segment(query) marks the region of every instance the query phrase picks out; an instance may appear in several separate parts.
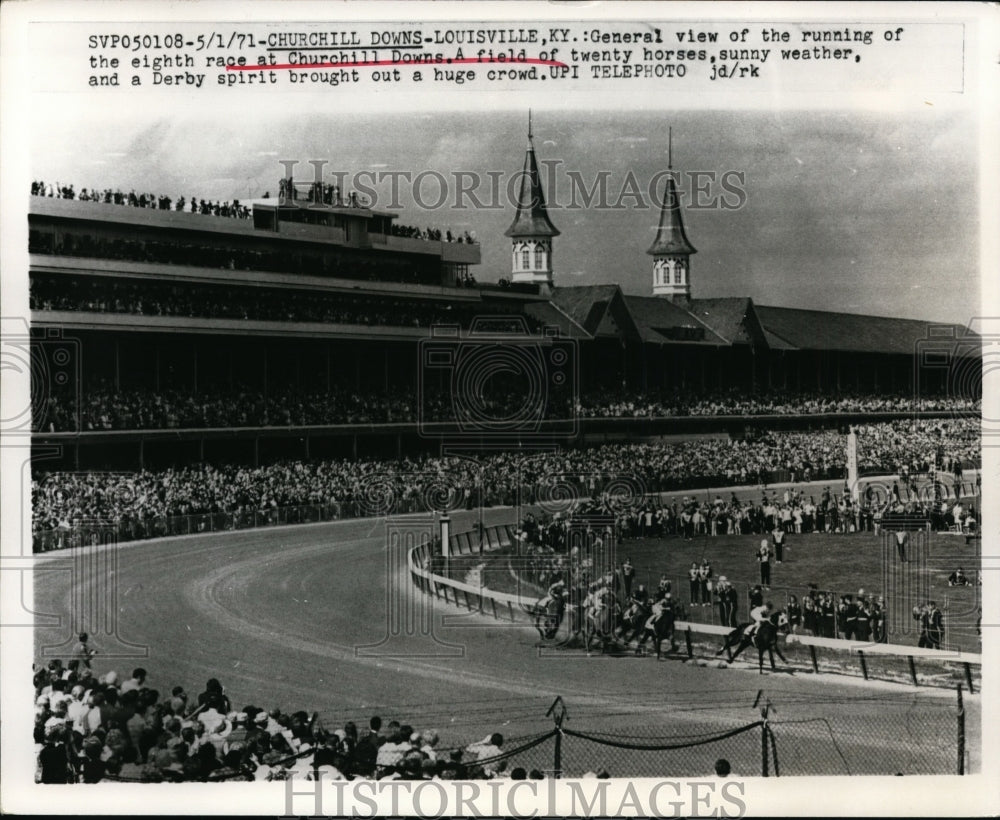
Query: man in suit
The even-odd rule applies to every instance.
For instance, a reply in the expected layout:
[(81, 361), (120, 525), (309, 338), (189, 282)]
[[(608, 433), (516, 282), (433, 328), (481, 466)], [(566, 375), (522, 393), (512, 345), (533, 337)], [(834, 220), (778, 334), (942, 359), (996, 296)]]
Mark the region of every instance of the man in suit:
[(755, 554), (756, 559), (759, 563), (760, 567), (760, 583), (765, 588), (769, 588), (771, 577), (771, 567), (770, 563), (771, 557), (771, 553), (768, 540), (766, 538), (761, 540), (760, 545)]

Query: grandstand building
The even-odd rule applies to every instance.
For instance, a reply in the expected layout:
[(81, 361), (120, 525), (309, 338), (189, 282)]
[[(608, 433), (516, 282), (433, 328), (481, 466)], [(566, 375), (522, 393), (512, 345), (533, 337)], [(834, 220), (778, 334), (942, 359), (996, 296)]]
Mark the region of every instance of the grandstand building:
[[(652, 255), (652, 285), (650, 295), (625, 294), (617, 284), (563, 287), (555, 264), (558, 230), (549, 216), (529, 128), (520, 196), (511, 226), (511, 279), (494, 285), (475, 281), (481, 246), (467, 237), (401, 228), (399, 214), (368, 208), (353, 195), (283, 179), (279, 198), (255, 202), (245, 220), (159, 207), (125, 207), (114, 202), (31, 196), (29, 211), (31, 318), (40, 383), (49, 385), (34, 406), (36, 465), (41, 468), (135, 469), (199, 462), (262, 463), (284, 458), (396, 457), (435, 449), (441, 442), (404, 411), (375, 419), (361, 404), (345, 423), (302, 422), (277, 412), (263, 424), (154, 425), (115, 431), (73, 423), (81, 404), (96, 391), (197, 394), (209, 391), (264, 395), (329, 393), (410, 398), (424, 390), (451, 390), (446, 372), (431, 385), (419, 357), (432, 325), (450, 325), (465, 339), (477, 319), (490, 318), (494, 331), (555, 329), (576, 344), (579, 393), (605, 390), (878, 391), (934, 394), (949, 390), (956, 338), (973, 339), (962, 354), (977, 359), (975, 339), (961, 325), (759, 305), (747, 297), (699, 298), (691, 244), (674, 184), (668, 178)], [(659, 419), (583, 419), (576, 432), (578, 442), (696, 431), (742, 433), (745, 419), (676, 417)], [(46, 351), (59, 338), (73, 343), (68, 375), (56, 383)], [(773, 428), (824, 423), (814, 418), (781, 416), (763, 419)], [(934, 363), (916, 353), (928, 345), (944, 351)]]

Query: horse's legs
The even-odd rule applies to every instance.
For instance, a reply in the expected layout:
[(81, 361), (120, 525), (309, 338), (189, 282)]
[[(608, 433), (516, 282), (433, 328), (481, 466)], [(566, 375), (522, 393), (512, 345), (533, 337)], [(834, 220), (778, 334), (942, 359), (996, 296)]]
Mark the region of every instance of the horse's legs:
[(742, 639), (737, 646), (736, 650), (730, 653), (729, 658), (730, 663), (737, 658), (748, 645), (749, 647), (749, 642)]

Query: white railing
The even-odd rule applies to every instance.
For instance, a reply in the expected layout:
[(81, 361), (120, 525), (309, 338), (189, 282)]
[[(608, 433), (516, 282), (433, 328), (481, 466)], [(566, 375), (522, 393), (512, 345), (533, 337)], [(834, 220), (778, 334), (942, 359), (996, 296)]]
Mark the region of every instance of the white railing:
[[(523, 596), (492, 590), (458, 581), (432, 571), (431, 566), (437, 559), (433, 554), (434, 544), (422, 543), (408, 553), (408, 566), (412, 580), (422, 591), (455, 606), (489, 615), (497, 619), (514, 622), (519, 614), (527, 615), (534, 599), (526, 600)], [(974, 692), (972, 666), (982, 666), (982, 656), (974, 653), (891, 644), (863, 642), (790, 634), (785, 637), (786, 644), (797, 644), (809, 648), (814, 672), (819, 672), (817, 648), (857, 654), (863, 678), (870, 679), (865, 655), (877, 655), (907, 658), (912, 683), (919, 686), (915, 659), (920, 658), (942, 663), (961, 663), (963, 667), (969, 691)], [(465, 556), (490, 553), (511, 545), (516, 537), (512, 524), (484, 528), (481, 534), (475, 530), (449, 536), (449, 554)], [(725, 636), (733, 632), (731, 627), (677, 620), (674, 628), (684, 635), (688, 657), (693, 657), (692, 633)]]

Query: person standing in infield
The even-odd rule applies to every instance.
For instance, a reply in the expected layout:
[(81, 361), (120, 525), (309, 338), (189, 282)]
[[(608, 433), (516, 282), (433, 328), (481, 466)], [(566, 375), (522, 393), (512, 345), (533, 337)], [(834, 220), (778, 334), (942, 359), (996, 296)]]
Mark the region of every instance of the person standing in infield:
[(755, 554), (756, 559), (759, 563), (760, 567), (760, 583), (766, 589), (770, 587), (771, 574), (770, 557), (771, 557), (769, 541), (765, 538), (761, 540), (760, 545)]
[(775, 558), (777, 564), (781, 564), (783, 560), (783, 550), (785, 534), (786, 534), (784, 529), (778, 527), (773, 530), (772, 535), (773, 550)]

